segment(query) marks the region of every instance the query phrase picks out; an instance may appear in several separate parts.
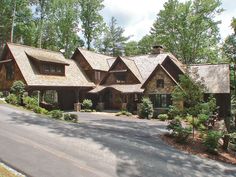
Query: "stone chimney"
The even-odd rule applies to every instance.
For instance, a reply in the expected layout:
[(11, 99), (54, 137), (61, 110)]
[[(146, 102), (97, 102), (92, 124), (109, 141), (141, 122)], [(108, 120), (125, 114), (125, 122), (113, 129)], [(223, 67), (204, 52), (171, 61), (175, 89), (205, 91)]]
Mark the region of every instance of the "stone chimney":
[(159, 45), (156, 45), (151, 48), (153, 48), (152, 53), (153, 54), (159, 54), (164, 53), (164, 49), (163, 46)]

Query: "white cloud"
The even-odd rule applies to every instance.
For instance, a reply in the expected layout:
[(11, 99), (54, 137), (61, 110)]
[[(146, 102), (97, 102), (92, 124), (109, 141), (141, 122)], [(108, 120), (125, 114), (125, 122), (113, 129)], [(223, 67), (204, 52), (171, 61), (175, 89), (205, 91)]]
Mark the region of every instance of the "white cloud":
[[(144, 35), (148, 34), (156, 18), (156, 14), (163, 8), (163, 4), (168, 0), (104, 0), (105, 7), (102, 11), (102, 14), (106, 22), (108, 23), (113, 15), (117, 19), (118, 25), (122, 26), (125, 30), (125, 36), (133, 36), (130, 40), (137, 40), (141, 39)], [(230, 27), (231, 20), (234, 15), (236, 18), (236, 1), (232, 0), (223, 0), (222, 6), (225, 10), (218, 19), (222, 21), (222, 25), (219, 25), (222, 38), (224, 38), (228, 35), (232, 33), (232, 29)], [(187, 0), (181, 0), (183, 2)]]

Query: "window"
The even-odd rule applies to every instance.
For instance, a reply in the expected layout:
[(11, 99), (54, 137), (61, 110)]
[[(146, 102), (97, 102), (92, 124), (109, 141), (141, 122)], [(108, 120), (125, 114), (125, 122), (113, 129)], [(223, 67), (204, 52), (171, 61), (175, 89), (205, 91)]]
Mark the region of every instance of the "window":
[(171, 104), (171, 95), (169, 94), (150, 94), (149, 96), (153, 104), (153, 107), (156, 108), (166, 108), (170, 106)]
[(95, 71), (95, 80), (99, 80), (98, 81), (101, 79), (101, 75), (100, 71)]
[(14, 67), (13, 63), (8, 63), (5, 65), (6, 71), (6, 79), (9, 80), (13, 80), (14, 78)]
[(47, 64), (43, 64), (42, 67), (42, 74), (57, 75), (63, 75), (64, 73), (64, 66), (62, 65), (57, 65)]
[(158, 88), (164, 88), (164, 79), (158, 79), (156, 82), (157, 89)]
[(115, 73), (116, 81), (116, 83), (125, 83), (126, 77), (126, 73)]

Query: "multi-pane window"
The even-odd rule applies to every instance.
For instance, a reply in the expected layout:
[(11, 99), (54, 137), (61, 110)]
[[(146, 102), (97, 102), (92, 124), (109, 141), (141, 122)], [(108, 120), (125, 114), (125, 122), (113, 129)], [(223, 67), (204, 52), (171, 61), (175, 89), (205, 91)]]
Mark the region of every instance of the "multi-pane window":
[(164, 79), (158, 79), (156, 82), (156, 87), (159, 88), (164, 88)]
[(171, 104), (171, 95), (169, 94), (150, 94), (149, 96), (153, 104), (153, 107), (156, 108), (166, 108), (170, 106)]
[(8, 63), (5, 65), (6, 71), (6, 79), (9, 80), (13, 80), (14, 78), (14, 67), (13, 63)]
[(62, 65), (55, 65), (47, 64), (43, 64), (42, 67), (42, 72), (43, 74), (58, 75), (63, 75), (64, 73), (64, 66)]

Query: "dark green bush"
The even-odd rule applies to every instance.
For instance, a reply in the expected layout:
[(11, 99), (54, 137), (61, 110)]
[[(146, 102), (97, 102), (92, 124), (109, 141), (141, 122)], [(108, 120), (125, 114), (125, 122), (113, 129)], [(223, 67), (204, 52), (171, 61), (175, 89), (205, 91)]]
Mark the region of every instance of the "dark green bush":
[(4, 96), (3, 92), (0, 92), (0, 98), (3, 98)]
[(8, 95), (5, 99), (6, 102), (10, 104), (16, 105), (20, 102), (19, 101), (18, 97), (14, 94), (9, 94), (11, 95)]
[(78, 115), (74, 114), (64, 114), (64, 120), (67, 121), (77, 122), (78, 120)]
[(140, 106), (141, 110), (141, 117), (144, 118), (149, 118), (153, 115), (153, 111), (154, 111), (153, 109), (153, 105), (151, 101), (148, 97), (144, 97), (143, 99), (142, 97), (142, 101)]
[(12, 91), (10, 92), (18, 96), (22, 96), (25, 90), (25, 85), (22, 81), (18, 80), (20, 81), (15, 81), (12, 86), (10, 91)]
[(169, 118), (167, 114), (160, 114), (158, 115), (158, 119), (160, 119), (162, 121), (164, 121), (168, 119)]
[(86, 109), (91, 109), (91, 108), (93, 105), (92, 100), (88, 99), (84, 99), (82, 103), (83, 108)]
[(25, 96), (27, 97), (23, 97), (23, 102), (26, 108), (31, 110), (35, 108), (36, 107), (38, 107), (38, 103), (37, 99), (29, 97), (30, 96)]
[(205, 146), (206, 146), (208, 151), (211, 153), (217, 153), (218, 147), (218, 142), (221, 137), (222, 137), (222, 133), (219, 131), (209, 130), (211, 131), (208, 131), (206, 135), (204, 137), (203, 142)]
[(61, 119), (63, 116), (63, 112), (59, 110), (53, 110), (49, 112), (49, 114), (52, 118), (57, 119)]

